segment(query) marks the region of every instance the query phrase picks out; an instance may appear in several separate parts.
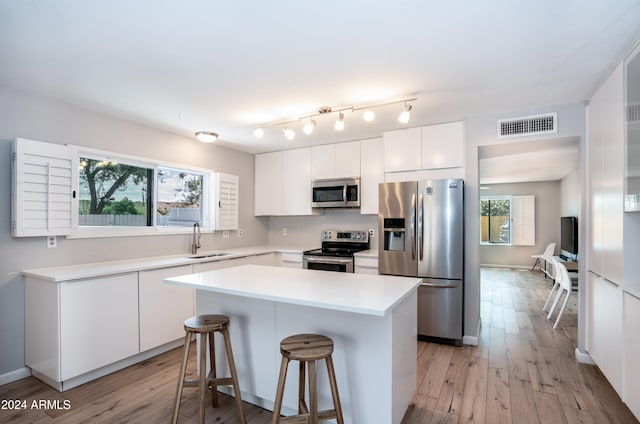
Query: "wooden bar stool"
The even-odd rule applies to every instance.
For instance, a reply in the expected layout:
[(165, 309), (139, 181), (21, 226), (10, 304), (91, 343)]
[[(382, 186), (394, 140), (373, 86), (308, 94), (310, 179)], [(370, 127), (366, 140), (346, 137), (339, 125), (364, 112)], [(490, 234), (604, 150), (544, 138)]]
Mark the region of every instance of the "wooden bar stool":
[[(276, 424), (281, 422), (293, 421), (314, 424), (321, 420), (336, 418), (339, 424), (344, 424), (332, 358), (333, 342), (331, 338), (322, 335), (312, 334), (300, 334), (285, 338), (280, 344), (280, 349), (282, 356), (281, 366), (274, 407), (272, 423)], [(280, 414), (288, 365), (291, 360), (296, 360), (300, 362), (298, 398), (298, 415), (280, 418)], [(334, 406), (333, 410), (318, 411), (316, 381), (316, 361), (325, 358)], [(305, 364), (307, 365), (309, 377), (309, 409), (305, 401)]]
[[(204, 424), (205, 410), (205, 397), (208, 384), (212, 389), (212, 403), (214, 408), (218, 406), (217, 391), (217, 386), (228, 385), (233, 387), (239, 420), (244, 424), (245, 420), (235, 364), (228, 329), (230, 318), (224, 315), (198, 315), (185, 320), (184, 325), (185, 330), (184, 353), (180, 372), (172, 421), (173, 424), (177, 422), (183, 387), (199, 387), (199, 423)], [(219, 332), (223, 335), (231, 376), (230, 378), (216, 378), (214, 338), (215, 332)], [(199, 374), (197, 379), (187, 380), (185, 377), (191, 339), (194, 334), (200, 334), (199, 367)], [(209, 348), (210, 372), (206, 375), (206, 364), (207, 338)]]

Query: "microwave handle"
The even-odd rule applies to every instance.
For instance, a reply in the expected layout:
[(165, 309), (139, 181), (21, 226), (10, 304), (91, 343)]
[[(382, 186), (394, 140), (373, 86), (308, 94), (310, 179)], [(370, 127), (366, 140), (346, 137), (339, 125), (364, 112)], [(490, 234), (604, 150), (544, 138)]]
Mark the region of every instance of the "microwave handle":
[(346, 181), (343, 186), (343, 200), (345, 203), (346, 204), (348, 200), (347, 197), (347, 189), (348, 187)]

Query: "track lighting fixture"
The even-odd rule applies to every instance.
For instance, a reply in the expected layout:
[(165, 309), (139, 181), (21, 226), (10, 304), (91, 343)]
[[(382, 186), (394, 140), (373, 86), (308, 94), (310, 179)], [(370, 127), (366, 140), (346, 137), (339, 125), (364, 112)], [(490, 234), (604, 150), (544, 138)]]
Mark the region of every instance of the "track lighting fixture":
[(203, 131), (199, 131), (195, 133), (196, 138), (200, 141), (203, 142), (210, 143), (214, 141), (218, 138), (218, 134), (214, 132)]
[(405, 104), (405, 106), (403, 110), (400, 114), (398, 118), (398, 121), (404, 124), (408, 124), (410, 117), (410, 112), (413, 106)]
[(344, 129), (344, 114), (341, 112), (340, 111), (338, 118), (335, 123), (334, 128), (337, 131), (343, 131)]
[(304, 125), (303, 130), (303, 131), (306, 135), (310, 135), (313, 131), (317, 123), (316, 120), (312, 119), (310, 119), (308, 123)]
[(285, 136), (288, 140), (293, 140), (295, 137), (295, 132), (291, 129), (287, 127), (283, 127), (283, 131)]
[(325, 115), (329, 115), (335, 113), (338, 115), (333, 128), (337, 131), (343, 131), (345, 124), (345, 112), (364, 111), (363, 118), (365, 122), (372, 122), (376, 116), (371, 109), (396, 104), (404, 104), (404, 109), (397, 119), (404, 124), (408, 123), (412, 106), (408, 103), (418, 101), (415, 97), (372, 104), (368, 104), (359, 106), (320, 107), (315, 111), (298, 117), (270, 123), (262, 123), (254, 127), (254, 135), (258, 138), (263, 137), (265, 128), (281, 127), (287, 140), (295, 139), (295, 132), (289, 126), (303, 123), (302, 131), (307, 135), (311, 135), (315, 129), (317, 122), (314, 118)]

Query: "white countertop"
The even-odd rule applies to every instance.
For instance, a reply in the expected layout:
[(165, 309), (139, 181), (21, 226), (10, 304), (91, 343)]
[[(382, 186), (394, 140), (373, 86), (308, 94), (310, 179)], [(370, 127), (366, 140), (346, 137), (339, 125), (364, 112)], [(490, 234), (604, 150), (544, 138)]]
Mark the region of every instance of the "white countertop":
[(164, 279), (168, 283), (213, 292), (264, 300), (378, 316), (384, 316), (416, 289), (422, 280), (418, 278), (378, 275), (345, 273), (287, 268), (259, 265), (243, 265), (234, 267)]
[[(109, 261), (43, 268), (24, 270), (23, 275), (49, 281), (59, 282), (83, 279), (153, 269), (192, 264), (202, 262), (208, 262), (277, 252), (282, 253), (300, 253), (314, 247), (260, 245), (254, 246), (200, 252), (196, 255), (187, 254), (113, 261)], [(230, 254), (223, 256), (201, 257), (211, 254), (216, 254), (222, 252)]]

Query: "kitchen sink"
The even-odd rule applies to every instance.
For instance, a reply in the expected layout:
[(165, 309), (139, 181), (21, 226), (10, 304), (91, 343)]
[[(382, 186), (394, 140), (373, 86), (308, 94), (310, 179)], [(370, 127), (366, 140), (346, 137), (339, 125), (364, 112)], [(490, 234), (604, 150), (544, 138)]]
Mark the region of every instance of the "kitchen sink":
[(198, 255), (198, 254), (186, 257), (188, 258), (186, 259), (197, 259), (212, 258), (226, 256), (234, 254), (232, 253), (225, 252), (221, 253), (215, 253)]

